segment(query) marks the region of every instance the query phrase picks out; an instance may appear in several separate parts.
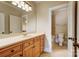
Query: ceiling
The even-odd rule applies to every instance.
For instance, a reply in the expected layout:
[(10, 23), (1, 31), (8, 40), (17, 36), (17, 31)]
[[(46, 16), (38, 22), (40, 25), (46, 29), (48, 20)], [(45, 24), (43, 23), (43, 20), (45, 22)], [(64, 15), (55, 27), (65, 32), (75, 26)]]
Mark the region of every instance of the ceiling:
[(58, 2), (68, 2), (66, 1), (32, 1), (37, 4), (47, 2), (45, 3), (49, 2), (53, 2), (51, 3)]
[(34, 1), (36, 3), (38, 3), (36, 4), (43, 2), (41, 1)]

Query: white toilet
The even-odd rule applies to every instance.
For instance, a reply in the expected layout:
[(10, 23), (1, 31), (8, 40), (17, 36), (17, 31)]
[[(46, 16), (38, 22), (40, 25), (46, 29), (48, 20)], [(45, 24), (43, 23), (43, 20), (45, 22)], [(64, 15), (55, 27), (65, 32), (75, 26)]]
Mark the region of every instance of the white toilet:
[(63, 36), (64, 38), (64, 33), (60, 33), (59, 35), (58, 33), (59, 39), (59, 46), (62, 46), (63, 44), (64, 39)]

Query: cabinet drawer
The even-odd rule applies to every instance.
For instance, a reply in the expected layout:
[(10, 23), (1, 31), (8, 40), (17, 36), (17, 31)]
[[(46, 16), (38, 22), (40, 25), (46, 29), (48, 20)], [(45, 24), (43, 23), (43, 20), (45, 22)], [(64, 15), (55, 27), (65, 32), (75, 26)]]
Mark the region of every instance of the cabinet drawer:
[(23, 48), (29, 47), (27, 46), (33, 45), (33, 39), (30, 39), (25, 41), (23, 46), (25, 47)]
[(22, 50), (22, 45), (18, 45), (13, 47), (12, 47), (10, 51), (13, 53), (15, 53)]
[(31, 40), (28, 40), (28, 42), (31, 46), (33, 43), (33, 39), (29, 39)]
[(34, 38), (34, 42), (40, 41), (40, 36), (38, 36)]
[(15, 53), (17, 53), (17, 52), (22, 50), (22, 45), (20, 44), (15, 44), (17, 45), (10, 46), (1, 50), (0, 51), (0, 56), (2, 57), (5, 56), (3, 57), (8, 57)]
[(40, 46), (41, 45), (40, 41), (36, 42), (33, 44), (36, 46)]

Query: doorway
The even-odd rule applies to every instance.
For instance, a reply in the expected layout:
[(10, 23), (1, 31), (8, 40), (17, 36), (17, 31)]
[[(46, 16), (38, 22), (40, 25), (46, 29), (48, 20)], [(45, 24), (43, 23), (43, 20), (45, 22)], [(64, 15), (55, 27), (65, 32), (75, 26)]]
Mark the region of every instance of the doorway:
[[(68, 25), (67, 21), (68, 23), (67, 19), (68, 21), (67, 17), (68, 19), (67, 14), (68, 11), (67, 10), (67, 5), (61, 5), (61, 6), (56, 8), (52, 10), (51, 15), (51, 29), (52, 43), (52, 49), (53, 53), (52, 51), (52, 56), (57, 57), (67, 57), (67, 50), (68, 44), (67, 46), (68, 42), (67, 38), (68, 34), (67, 36), (68, 32), (67, 29), (68, 29), (67, 25), (68, 27), (67, 23)], [(64, 52), (64, 53), (63, 54), (63, 52)]]

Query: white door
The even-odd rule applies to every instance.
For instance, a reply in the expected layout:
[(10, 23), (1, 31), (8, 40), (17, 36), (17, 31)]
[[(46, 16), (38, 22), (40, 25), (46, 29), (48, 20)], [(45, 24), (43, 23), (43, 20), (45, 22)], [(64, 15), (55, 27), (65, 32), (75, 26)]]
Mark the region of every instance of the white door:
[[(71, 38), (74, 38), (74, 2), (68, 2), (68, 57), (72, 57), (73, 56), (73, 40)], [(70, 38), (70, 39), (69, 38)]]

